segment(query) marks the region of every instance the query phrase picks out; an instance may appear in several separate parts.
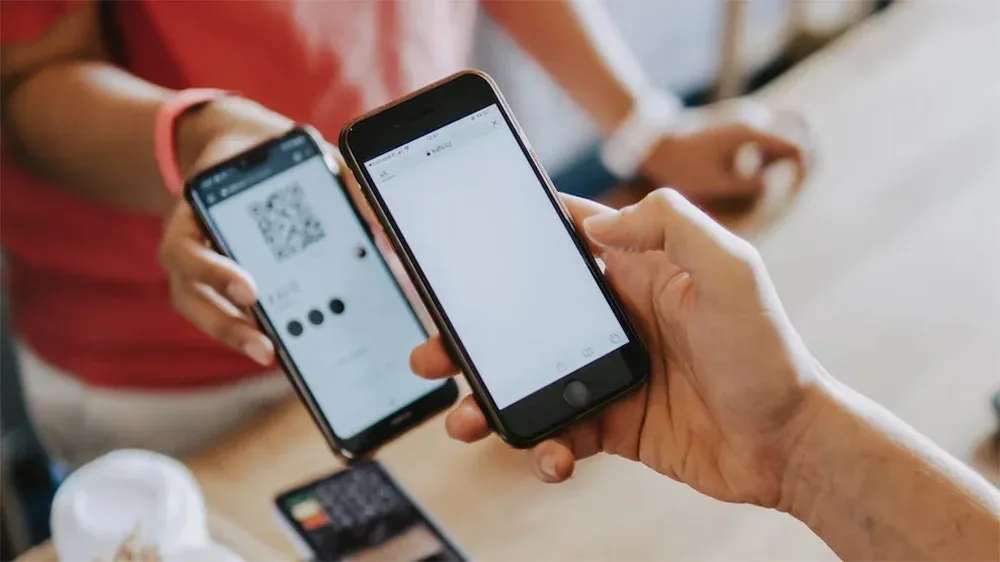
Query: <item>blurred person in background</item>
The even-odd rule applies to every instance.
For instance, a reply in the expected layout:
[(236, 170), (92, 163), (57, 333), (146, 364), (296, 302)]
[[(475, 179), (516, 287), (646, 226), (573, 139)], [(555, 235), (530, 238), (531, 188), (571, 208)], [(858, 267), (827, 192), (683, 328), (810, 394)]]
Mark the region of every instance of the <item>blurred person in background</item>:
[[(405, 2), (115, 2), (105, 1), (2, 2), (2, 179), (4, 191), (0, 228), (26, 398), (41, 439), (51, 453), (75, 466), (115, 447), (140, 447), (177, 455), (205, 446), (248, 416), (288, 395), (288, 385), (274, 368), (274, 346), (242, 311), (256, 299), (253, 281), (231, 261), (209, 250), (187, 205), (166, 185), (154, 153), (154, 121), (181, 91), (193, 87), (214, 87), (234, 93), (188, 109), (174, 120), (176, 167), (185, 177), (288, 129), (294, 122), (309, 123), (330, 139), (352, 117), (465, 67), (470, 51), (476, 3), (441, 0)], [(640, 154), (625, 154), (624, 170), (676, 188), (697, 201), (755, 195), (761, 188), (760, 177), (741, 178), (731, 167), (737, 148), (749, 142), (758, 143), (766, 161), (801, 158), (796, 146), (737, 122), (667, 133), (671, 98), (651, 88), (598, 4), (566, 1), (527, 3), (482, 2), (485, 11), (566, 90), (605, 134), (615, 135), (625, 125), (664, 129)]]

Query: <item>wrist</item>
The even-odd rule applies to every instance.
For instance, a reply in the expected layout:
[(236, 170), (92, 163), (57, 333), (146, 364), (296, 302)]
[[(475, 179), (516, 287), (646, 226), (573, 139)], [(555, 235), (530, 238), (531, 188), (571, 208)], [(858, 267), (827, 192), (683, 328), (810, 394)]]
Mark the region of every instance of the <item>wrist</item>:
[(206, 106), (192, 109), (179, 116), (176, 121), (176, 139), (175, 143), (177, 164), (183, 178), (188, 179), (196, 173), (195, 166), (214, 136), (222, 131), (221, 124), (213, 111), (222, 100), (208, 102)]
[(643, 172), (655, 151), (674, 128), (683, 106), (681, 99), (666, 92), (650, 89), (635, 96), (624, 115), (618, 121), (607, 135), (600, 154), (601, 162), (607, 170), (619, 179), (626, 180), (632, 179)]
[(176, 125), (176, 151), (179, 170), (185, 179), (192, 177), (200, 171), (216, 162), (283, 133), (294, 125), (293, 121), (272, 112), (249, 100), (233, 96), (227, 96), (188, 111), (177, 118)]
[(837, 477), (837, 461), (845, 452), (861, 445), (856, 443), (858, 423), (845, 403), (838, 383), (824, 373), (808, 391), (810, 404), (805, 416), (807, 420), (801, 433), (793, 442), (787, 454), (785, 471), (782, 480), (780, 500), (776, 508), (809, 525), (823, 500), (824, 495)]
[(673, 172), (680, 169), (684, 169), (684, 162), (678, 160), (683, 157), (682, 146), (684, 142), (684, 138), (674, 133), (665, 131), (660, 136), (639, 167), (639, 176), (648, 179), (655, 178), (659, 184), (674, 187), (686, 187), (675, 182), (673, 178), (677, 176)]
[(600, 112), (592, 112), (591, 118), (603, 136), (607, 136), (613, 133), (636, 109), (639, 102), (638, 96), (626, 91), (622, 91), (613, 97), (609, 96), (602, 105)]

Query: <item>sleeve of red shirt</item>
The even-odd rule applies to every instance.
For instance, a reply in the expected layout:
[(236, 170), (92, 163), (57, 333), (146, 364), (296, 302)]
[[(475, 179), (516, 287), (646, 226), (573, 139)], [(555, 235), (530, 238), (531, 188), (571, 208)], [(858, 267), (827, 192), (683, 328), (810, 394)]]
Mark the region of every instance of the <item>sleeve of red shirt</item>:
[(43, 34), (57, 21), (85, 0), (0, 0), (0, 44), (14, 44), (32, 40)]

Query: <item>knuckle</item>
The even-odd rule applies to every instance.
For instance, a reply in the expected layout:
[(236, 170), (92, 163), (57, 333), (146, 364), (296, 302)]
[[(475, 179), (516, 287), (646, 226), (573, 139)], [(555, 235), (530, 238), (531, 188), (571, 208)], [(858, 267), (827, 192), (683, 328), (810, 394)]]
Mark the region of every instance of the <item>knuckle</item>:
[(172, 308), (181, 316), (196, 326), (201, 327), (202, 323), (197, 304), (197, 298), (192, 292), (190, 288), (182, 281), (172, 278), (170, 284), (169, 298)]
[(200, 306), (197, 294), (187, 282), (171, 279), (170, 300), (173, 309), (199, 329), (214, 339), (234, 346), (239, 343), (239, 321), (227, 315), (221, 310)]
[(663, 187), (652, 192), (646, 197), (650, 205), (657, 214), (662, 215), (674, 215), (677, 211), (677, 202), (675, 193), (672, 189)]
[(214, 250), (203, 248), (191, 248), (185, 253), (183, 266), (188, 277), (198, 282), (217, 288), (226, 284), (235, 275), (225, 265), (225, 258)]
[(182, 292), (178, 286), (178, 283), (173, 279), (171, 279), (170, 284), (169, 297), (171, 305), (176, 311), (183, 313), (185, 306), (185, 300)]
[(188, 266), (192, 278), (211, 287), (217, 287), (225, 280), (226, 276), (221, 269), (216, 267), (202, 255), (193, 255)]
[(763, 260), (757, 247), (744, 239), (734, 235), (734, 251), (739, 258), (748, 265), (752, 265)]
[(757, 282), (763, 269), (763, 261), (758, 249), (748, 242), (740, 238), (735, 238), (729, 248), (729, 254), (732, 256), (730, 273), (736, 281), (746, 285), (755, 285)]
[(669, 195), (669, 188), (661, 187), (649, 193), (646, 200), (649, 200), (652, 205), (658, 208), (671, 208), (672, 206)]
[(214, 315), (209, 321), (206, 331), (214, 338), (224, 343), (235, 346), (239, 343), (239, 323), (231, 318), (220, 315)]

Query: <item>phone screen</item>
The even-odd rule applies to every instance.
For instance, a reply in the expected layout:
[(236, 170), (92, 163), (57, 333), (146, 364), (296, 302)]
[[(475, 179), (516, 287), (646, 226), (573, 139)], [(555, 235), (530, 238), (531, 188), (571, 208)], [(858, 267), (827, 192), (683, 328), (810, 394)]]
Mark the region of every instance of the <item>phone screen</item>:
[(333, 432), (339, 437), (348, 440), (444, 384), (422, 380), (411, 373), (408, 362), (411, 349), (426, 339), (426, 334), (335, 176), (328, 168), (319, 149), (304, 132), (266, 146), (260, 162), (244, 168), (233, 166), (202, 177), (192, 194), (229, 255), (252, 276), (257, 286), (260, 306)]
[(465, 559), (456, 546), (449, 542), (439, 530), (376, 463), (364, 463), (280, 496), (277, 501), (280, 512), (316, 560), (348, 560), (354, 562), (403, 562), (460, 561)]
[(401, 146), (364, 162), (364, 166), (454, 329), (497, 407), (503, 409), (629, 343), (627, 332), (618, 319), (517, 140), (496, 103), (465, 116)]

